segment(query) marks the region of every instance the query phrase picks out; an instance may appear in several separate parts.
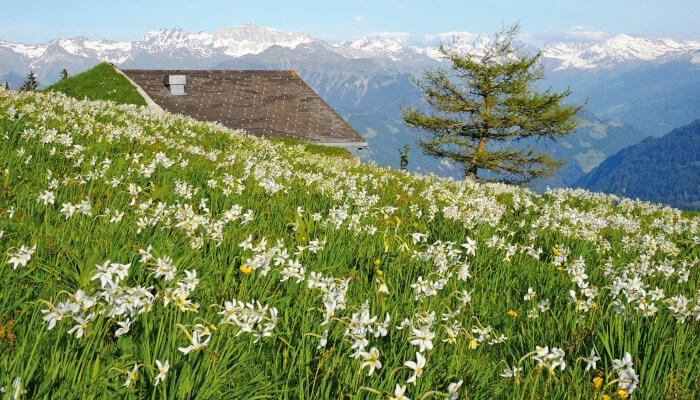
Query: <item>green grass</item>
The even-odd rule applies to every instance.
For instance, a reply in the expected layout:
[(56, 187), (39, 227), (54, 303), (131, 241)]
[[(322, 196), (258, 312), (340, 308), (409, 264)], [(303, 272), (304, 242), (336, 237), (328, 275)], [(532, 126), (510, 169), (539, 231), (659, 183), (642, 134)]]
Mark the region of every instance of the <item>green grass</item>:
[(67, 80), (58, 82), (44, 89), (44, 91), (56, 91), (64, 93), (68, 96), (81, 100), (85, 98), (92, 100), (111, 100), (118, 104), (125, 104), (146, 105), (146, 102), (126, 77), (118, 73), (112, 66), (107, 63), (101, 63), (89, 70), (68, 78)]
[(306, 151), (313, 154), (317, 154), (331, 156), (350, 158), (352, 153), (346, 149), (341, 147), (337, 147), (325, 146), (311, 143), (307, 143), (297, 140), (291, 138), (283, 137), (276, 137), (274, 138), (270, 138), (270, 141), (277, 143), (282, 143), (288, 146), (299, 145), (303, 145)]
[[(459, 399), (544, 399), (617, 397), (622, 383), (613, 363), (630, 353), (629, 366), (639, 381), (630, 399), (687, 399), (700, 397), (700, 291), (698, 266), (700, 218), (684, 216), (679, 210), (578, 190), (549, 191), (541, 195), (508, 185), (478, 184), (412, 175), (309, 152), (305, 145), (274, 142), (129, 105), (76, 100), (59, 93), (19, 93), (0, 90), (0, 245), (5, 255), (0, 266), (0, 386), (12, 391), (17, 381), (21, 398), (246, 399), (388, 399), (404, 384), (410, 399), (445, 399), (460, 380)], [(538, 346), (561, 349), (566, 367), (550, 370), (533, 357)], [(418, 361), (417, 351), (427, 360), (414, 384), (408, 382), (415, 373), (406, 363)], [(592, 352), (601, 359), (587, 372), (584, 360)], [(369, 374), (373, 347), (382, 365)], [(416, 337), (432, 335), (429, 345), (422, 351)], [(647, 303), (659, 309), (648, 317), (639, 310)], [(516, 377), (502, 377), (513, 367), (520, 368)], [(157, 366), (168, 361), (169, 369), (162, 375)], [(665, 299), (651, 294), (658, 287)], [(529, 287), (537, 293), (526, 300)]]
[(682, 215), (687, 218), (689, 218), (700, 217), (700, 211), (694, 211), (684, 210), (683, 212), (682, 210)]

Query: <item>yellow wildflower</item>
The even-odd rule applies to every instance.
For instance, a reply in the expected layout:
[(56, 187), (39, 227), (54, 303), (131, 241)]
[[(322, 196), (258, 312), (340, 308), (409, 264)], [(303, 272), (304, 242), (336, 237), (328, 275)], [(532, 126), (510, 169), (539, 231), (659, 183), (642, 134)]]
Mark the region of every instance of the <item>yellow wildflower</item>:
[(242, 266), (240, 266), (240, 270), (246, 275), (252, 272), (252, 269), (248, 267)]
[(603, 381), (604, 380), (600, 377), (595, 377), (593, 380), (593, 386), (594, 386), (596, 390), (598, 390), (602, 387)]

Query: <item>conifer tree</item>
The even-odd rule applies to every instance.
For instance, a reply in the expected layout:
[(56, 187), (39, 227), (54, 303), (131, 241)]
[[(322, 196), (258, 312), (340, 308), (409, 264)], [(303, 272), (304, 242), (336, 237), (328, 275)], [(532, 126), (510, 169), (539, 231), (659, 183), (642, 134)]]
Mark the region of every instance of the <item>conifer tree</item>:
[(68, 73), (66, 69), (64, 68), (61, 72), (61, 77), (60, 81), (64, 81), (68, 79)]
[(9, 87), (9, 82), (6, 81), (5, 84), (5, 88), (6, 90), (10, 90)]
[[(583, 107), (572, 104), (564, 104), (564, 100), (571, 92), (556, 93), (552, 89), (538, 90), (535, 84), (544, 77), (541, 50), (533, 55), (524, 54), (513, 42), (519, 31), (519, 25), (515, 24), (497, 33), (481, 54), (461, 53), (452, 46), (441, 45), (439, 49), (445, 59), (451, 62), (451, 69), (426, 70), (420, 78), (414, 78), (414, 83), (422, 90), (422, 98), (430, 109), (426, 112), (419, 106), (405, 106), (401, 108), (405, 124), (428, 134), (418, 140), (418, 144), (426, 154), (439, 158), (447, 158), (462, 166), (466, 179), (496, 181), (516, 184), (523, 184), (539, 178), (550, 177), (565, 161), (556, 160), (535, 148), (532, 143), (541, 140), (555, 140), (571, 133), (579, 126), (575, 116)], [(491, 171), (496, 178), (486, 179), (479, 176), (479, 170)]]
[(400, 170), (406, 170), (408, 165), (409, 144), (408, 146), (408, 144), (403, 147), (403, 149), (399, 149), (400, 165)]
[(23, 84), (20, 89), (20, 91), (32, 91), (36, 90), (39, 85), (39, 83), (36, 79), (36, 75), (31, 70), (30, 72), (27, 76), (27, 79)]

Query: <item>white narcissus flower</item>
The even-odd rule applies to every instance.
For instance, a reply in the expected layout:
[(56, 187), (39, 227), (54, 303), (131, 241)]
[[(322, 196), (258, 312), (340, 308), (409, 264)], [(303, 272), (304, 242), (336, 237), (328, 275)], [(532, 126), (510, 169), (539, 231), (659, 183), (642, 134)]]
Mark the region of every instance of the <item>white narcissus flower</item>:
[(197, 351), (202, 349), (206, 347), (208, 343), (212, 336), (207, 336), (206, 340), (202, 341), (200, 333), (195, 329), (192, 334), (191, 339), (192, 345), (185, 347), (179, 347), (178, 350), (182, 352), (186, 355), (187, 354), (192, 351)]
[(81, 338), (84, 333), (84, 331), (87, 327), (89, 322), (94, 318), (95, 314), (93, 312), (85, 318), (79, 317), (74, 317), (77, 324), (67, 331), (68, 334), (73, 334), (71, 333), (76, 332), (76, 338)]
[(416, 361), (406, 361), (404, 365), (410, 369), (414, 370), (414, 374), (405, 382), (409, 383), (413, 383), (415, 385), (416, 378), (422, 375), (424, 366), (425, 366), (426, 360), (420, 352), (416, 352)]
[(512, 377), (517, 379), (519, 376), (519, 371), (520, 373), (523, 369), (516, 366), (514, 366), (511, 368), (506, 367), (503, 373), (499, 376), (506, 377)]
[(566, 366), (566, 362), (564, 361), (565, 353), (562, 349), (556, 348), (551, 348), (551, 352), (548, 356), (548, 359), (551, 360), (551, 370), (555, 369), (558, 367), (563, 371)]
[(536, 293), (531, 286), (530, 288), (529, 286), (527, 294), (524, 297), (524, 301), (528, 301), (536, 296)]
[(423, 353), (426, 349), (431, 350), (433, 346), (431, 339), (435, 337), (435, 333), (431, 332), (426, 328), (421, 329), (417, 329), (413, 328), (413, 336), (410, 342), (412, 345), (416, 345), (420, 346), (419, 352)]
[(132, 371), (127, 373), (127, 379), (124, 385), (124, 387), (128, 387), (131, 385), (132, 381), (136, 381), (138, 376), (138, 364), (136, 364), (132, 370)]
[(615, 359), (613, 361), (613, 370), (616, 371), (622, 369), (632, 368), (633, 367), (632, 358), (629, 352), (626, 352), (622, 359), (621, 360)]
[(10, 257), (7, 263), (13, 264), (13, 270), (15, 270), (17, 266), (21, 265), (22, 266), (26, 266), (29, 261), (30, 261), (32, 256), (36, 249), (36, 244), (32, 248), (28, 248), (22, 245), (20, 249), (13, 253), (7, 253)]
[(170, 361), (166, 360), (165, 363), (161, 363), (159, 360), (156, 360), (156, 364), (159, 372), (154, 381), (154, 386), (156, 386), (165, 379), (165, 375), (168, 371), (170, 366), (169, 367), (169, 362)]
[(115, 321), (118, 326), (119, 324), (120, 328), (115, 331), (115, 337), (119, 337), (129, 332), (130, 328), (130, 325), (134, 322), (129, 318), (127, 318), (126, 321)]
[(629, 395), (633, 393), (639, 383), (639, 375), (637, 375), (634, 369), (630, 367), (618, 371), (618, 380), (619, 378), (618, 388), (625, 391)]
[(466, 249), (466, 255), (471, 254), (475, 256), (476, 245), (476, 241), (468, 237), (466, 237), (467, 243), (460, 245)]
[(581, 358), (587, 363), (585, 371), (587, 371), (592, 368), (595, 370), (596, 368), (596, 363), (601, 359), (595, 355), (595, 351), (593, 348), (590, 353), (590, 357), (586, 358)]
[(407, 396), (403, 396), (406, 389), (406, 385), (402, 385), (396, 384), (394, 393), (394, 397), (390, 398), (393, 400), (411, 400)]
[(361, 352), (360, 354), (365, 360), (361, 365), (361, 371), (364, 367), (369, 366), (370, 370), (369, 369), (368, 377), (372, 375), (375, 369), (381, 369), (382, 364), (379, 360), (379, 351), (376, 347), (372, 347), (369, 352)]
[[(9, 394), (3, 399), (8, 399), (12, 398), (12, 399), (16, 400), (20, 398), (20, 395), (24, 394), (28, 391), (26, 390), (22, 390), (22, 388), (21, 377), (18, 376), (12, 381), (11, 386), (14, 390), (14, 392), (11, 398)], [(8, 391), (8, 386), (4, 386), (0, 388), (0, 393), (4, 393)]]
[(43, 201), (43, 205), (54, 204), (55, 196), (53, 192), (54, 191), (49, 191), (47, 190), (37, 198), (37, 202), (42, 201)]
[(463, 380), (459, 380), (461, 381), (455, 383), (451, 383), (448, 387), (448, 393), (450, 396), (450, 400), (457, 400), (459, 396), (458, 392), (463, 382)]

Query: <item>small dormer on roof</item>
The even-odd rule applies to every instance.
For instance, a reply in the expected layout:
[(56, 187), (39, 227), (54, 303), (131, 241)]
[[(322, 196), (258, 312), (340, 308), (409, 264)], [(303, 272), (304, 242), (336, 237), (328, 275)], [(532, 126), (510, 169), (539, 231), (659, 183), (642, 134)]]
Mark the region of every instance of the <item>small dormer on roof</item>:
[(164, 84), (167, 88), (170, 95), (186, 95), (185, 89), (186, 79), (186, 75), (165, 75), (164, 80)]

